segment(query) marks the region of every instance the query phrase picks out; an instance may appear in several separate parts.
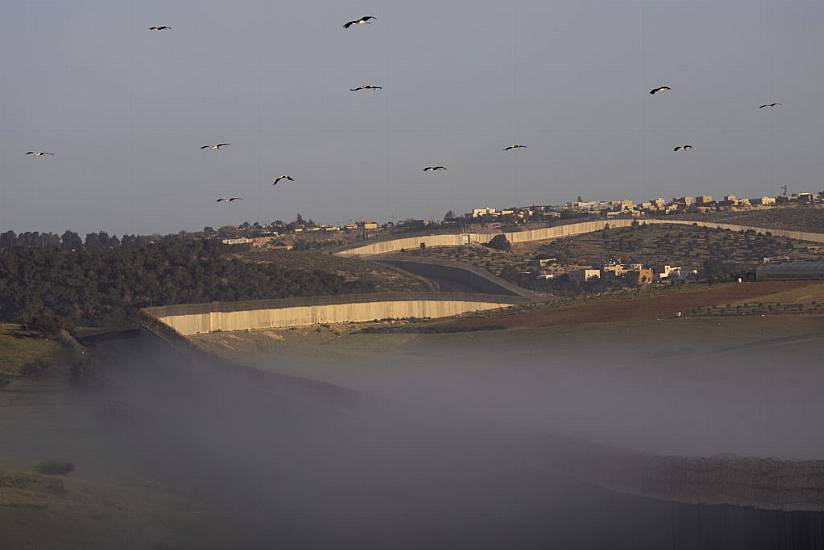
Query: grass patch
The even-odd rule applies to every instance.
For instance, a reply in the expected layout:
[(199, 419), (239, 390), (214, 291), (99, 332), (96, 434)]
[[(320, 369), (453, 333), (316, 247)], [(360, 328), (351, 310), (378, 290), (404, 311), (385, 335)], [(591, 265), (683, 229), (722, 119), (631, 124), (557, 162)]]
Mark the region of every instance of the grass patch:
[(0, 376), (4, 375), (15, 376), (36, 375), (56, 365), (66, 358), (66, 352), (60, 343), (55, 340), (41, 337), (35, 333), (24, 331), (18, 324), (0, 324)]

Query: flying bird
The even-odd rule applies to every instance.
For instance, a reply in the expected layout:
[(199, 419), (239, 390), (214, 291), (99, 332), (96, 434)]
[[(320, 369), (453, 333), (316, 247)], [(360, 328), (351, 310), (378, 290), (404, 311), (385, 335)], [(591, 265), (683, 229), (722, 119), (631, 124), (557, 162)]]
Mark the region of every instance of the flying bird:
[(517, 144), (513, 144), (513, 145), (506, 147), (502, 150), (507, 151), (515, 149), (526, 148), (526, 146), (525, 145)]
[(356, 20), (350, 21), (343, 25), (343, 29), (347, 29), (354, 25), (371, 24), (372, 20), (377, 19), (372, 16), (364, 16)]
[(424, 172), (433, 171), (444, 171), (448, 169), (444, 166), (439, 166), (428, 166), (424, 168), (423, 169)]
[(353, 92), (362, 91), (372, 91), (381, 90), (384, 88), (381, 86), (372, 85), (368, 84), (365, 84), (349, 90)]
[(651, 90), (650, 93), (651, 95), (655, 95), (660, 92), (665, 91), (670, 91), (672, 87), (666, 86), (661, 86)]
[(780, 103), (775, 102), (768, 104), (764, 104), (759, 107), (759, 109), (772, 108), (783, 105)]
[(277, 185), (281, 180), (285, 180), (294, 182), (295, 181), (291, 176), (287, 175), (281, 175), (274, 180), (273, 185)]
[(149, 27), (149, 30), (154, 31), (161, 31), (170, 30), (173, 28), (172, 27), (164, 25), (160, 25), (162, 26), (153, 26)]
[(684, 145), (682, 146), (676, 146), (674, 149), (675, 152), (679, 152), (678, 151), (691, 149), (694, 147), (691, 145)]
[(205, 145), (200, 147), (201, 150), (209, 149), (210, 148), (214, 150), (218, 150), (222, 148), (223, 147), (231, 145), (228, 143), (219, 143), (217, 144), (209, 145)]
[(226, 202), (230, 203), (238, 200), (242, 200), (242, 198), (240, 197), (223, 197), (225, 198), (220, 198), (215, 201), (218, 202)]
[(27, 151), (26, 155), (38, 157), (47, 156), (54, 156), (54, 154), (50, 152), (36, 151)]

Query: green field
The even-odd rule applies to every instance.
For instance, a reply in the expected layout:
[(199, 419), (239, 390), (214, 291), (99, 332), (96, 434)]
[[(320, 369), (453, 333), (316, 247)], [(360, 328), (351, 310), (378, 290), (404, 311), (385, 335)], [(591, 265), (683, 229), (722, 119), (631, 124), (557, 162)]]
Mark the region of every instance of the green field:
[(44, 338), (30, 332), (22, 330), (20, 326), (15, 324), (0, 324), (0, 376), (18, 376), (35, 373), (34, 371), (56, 366), (63, 361), (68, 358), (68, 353), (60, 343), (53, 339)]

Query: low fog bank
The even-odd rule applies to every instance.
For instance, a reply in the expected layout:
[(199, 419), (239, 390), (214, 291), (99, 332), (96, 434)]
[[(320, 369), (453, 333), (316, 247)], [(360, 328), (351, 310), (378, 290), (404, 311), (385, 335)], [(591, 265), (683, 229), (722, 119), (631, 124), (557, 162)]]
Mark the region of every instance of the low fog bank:
[[(191, 493), (222, 510), (227, 536), (216, 547), (229, 543), (241, 548), (424, 548), (544, 548), (547, 544), (576, 548), (657, 548), (727, 533), (731, 516), (738, 518), (742, 548), (757, 548), (779, 536), (783, 513), (725, 508), (696, 513), (695, 508), (613, 493), (560, 476), (551, 465), (554, 432), (628, 447), (669, 445), (698, 453), (714, 445), (727, 452), (743, 448), (783, 450), (802, 439), (815, 420), (797, 425), (796, 437), (783, 435), (782, 425), (814, 405), (796, 392), (811, 387), (813, 360), (822, 343), (790, 358), (803, 367), (777, 377), (762, 349), (713, 355), (715, 374), (709, 375), (693, 358), (651, 356), (641, 365), (631, 357), (614, 368), (601, 367), (609, 356), (605, 349), (558, 350), (555, 358), (540, 354), (543, 348), (481, 337), (476, 348), (447, 340), (373, 360), (323, 366), (316, 361), (314, 371), (361, 372), (339, 386), (284, 382), (277, 375), (228, 370), (217, 365), (195, 364), (148, 338), (108, 345), (110, 365), (105, 386), (94, 393), (103, 416), (109, 415), (107, 435), (161, 482)], [(764, 395), (778, 388), (778, 395), (794, 392), (780, 407)], [(745, 384), (738, 377), (742, 368), (752, 375)], [(300, 368), (295, 357), (280, 359)]]
[(824, 459), (824, 438), (820, 437), (819, 419), (824, 417), (824, 403), (818, 391), (824, 382), (820, 359), (824, 354), (824, 324), (816, 321), (789, 326), (780, 319), (741, 323), (707, 321), (627, 324), (622, 326), (569, 328), (422, 336), (384, 353), (334, 354), (327, 356), (269, 356), (252, 362), (260, 368), (304, 376), (355, 389), (413, 408), (434, 408), (511, 427), (580, 438), (618, 447), (665, 454), (708, 456), (725, 453), (787, 459)]

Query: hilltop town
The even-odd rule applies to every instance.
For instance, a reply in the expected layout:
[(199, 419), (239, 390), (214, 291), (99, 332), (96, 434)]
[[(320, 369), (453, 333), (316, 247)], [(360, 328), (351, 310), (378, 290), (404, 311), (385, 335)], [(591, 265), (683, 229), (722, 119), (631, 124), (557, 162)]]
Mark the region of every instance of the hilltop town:
[(355, 222), (340, 226), (316, 223), (301, 216), (290, 224), (279, 221), (266, 225), (244, 223), (237, 227), (205, 228), (203, 237), (218, 239), (226, 246), (262, 250), (304, 250), (333, 251), (360, 242), (400, 238), (411, 235), (474, 232), (516, 231), (596, 220), (635, 220), (630, 227), (607, 229), (592, 235), (583, 235), (547, 243), (514, 244), (496, 239), (484, 246), (407, 250), (395, 255), (470, 265), (534, 291), (567, 294), (660, 284), (668, 285), (700, 281), (752, 279), (759, 265), (792, 260), (820, 260), (821, 247), (767, 234), (738, 233), (685, 226), (648, 226), (646, 220), (714, 221), (776, 229), (824, 231), (824, 195), (823, 191), (816, 194), (807, 192), (748, 198), (726, 195), (719, 200), (710, 195), (686, 196), (666, 200), (660, 197), (646, 201), (616, 200), (590, 201), (578, 200), (560, 205), (538, 205), (503, 208), (474, 208), (462, 215), (448, 211), (442, 220), (410, 219), (380, 224), (374, 221)]
[[(245, 222), (237, 226), (224, 226), (217, 229), (205, 227), (202, 233), (192, 234), (209, 238), (220, 238), (224, 244), (306, 249), (327, 247), (359, 240), (422, 231), (469, 231), (477, 227), (492, 227), (546, 225), (590, 219), (660, 218), (669, 217), (688, 219), (719, 219), (730, 216), (774, 212), (783, 213), (785, 208), (799, 206), (824, 207), (824, 190), (816, 194), (807, 192), (748, 198), (741, 198), (729, 194), (718, 200), (710, 195), (684, 196), (667, 200), (661, 197), (640, 202), (624, 199), (585, 201), (580, 197), (575, 201), (559, 205), (537, 205), (501, 208), (485, 207), (474, 208), (460, 216), (449, 210), (440, 221), (411, 218), (381, 223), (367, 220), (338, 225), (321, 223), (305, 219), (299, 214), (293, 222), (274, 221), (267, 224)], [(824, 229), (824, 216), (818, 216), (821, 227), (802, 227), (807, 230)], [(788, 219), (781, 226), (791, 227), (793, 220)]]

